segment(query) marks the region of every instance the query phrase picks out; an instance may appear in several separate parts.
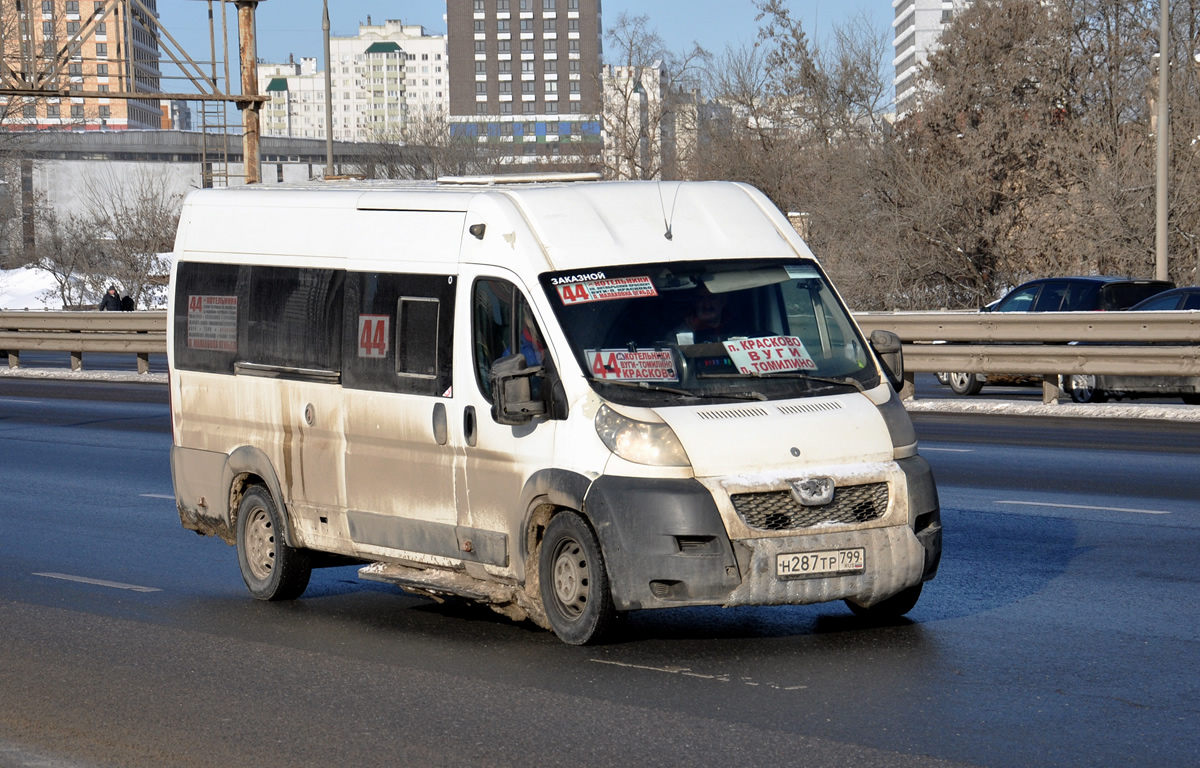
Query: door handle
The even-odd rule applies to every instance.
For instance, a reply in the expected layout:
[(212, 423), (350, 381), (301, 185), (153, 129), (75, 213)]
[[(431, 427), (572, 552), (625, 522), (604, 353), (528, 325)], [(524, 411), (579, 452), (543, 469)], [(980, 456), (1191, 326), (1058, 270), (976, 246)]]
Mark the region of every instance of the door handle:
[(463, 432), (465, 441), (468, 446), (474, 447), (477, 442), (477, 427), (476, 412), (474, 406), (466, 406), (464, 410)]
[(434, 405), (432, 419), (433, 435), (438, 445), (446, 445), (448, 438), (447, 417), (445, 405), (439, 402)]

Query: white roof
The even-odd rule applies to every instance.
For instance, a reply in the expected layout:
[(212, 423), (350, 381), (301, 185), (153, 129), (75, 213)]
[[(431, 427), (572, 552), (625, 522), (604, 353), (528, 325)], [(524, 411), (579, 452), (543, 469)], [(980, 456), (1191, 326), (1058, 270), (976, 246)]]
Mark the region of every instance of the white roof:
[[(486, 224), (485, 241), (474, 244), (469, 234), (463, 237), (463, 259), (492, 261), (522, 255), (534, 272), (572, 270), (632, 263), (727, 258), (789, 258), (812, 255), (786, 219), (760, 192), (746, 185), (728, 182), (615, 182), (438, 184), (433, 182), (338, 182), (315, 185), (252, 186), (194, 192), (187, 200), (195, 226), (188, 237), (188, 250), (277, 254), (281, 237), (292, 240), (287, 252), (315, 256), (344, 256), (348, 250), (369, 251), (387, 259), (388, 244), (401, 241), (395, 228), (383, 239), (360, 240), (354, 233), (367, 223), (357, 211), (414, 211), (463, 213), (458, 233), (475, 223)], [(440, 262), (455, 255), (439, 254), (433, 258)], [(251, 225), (235, 226), (238, 217)], [(216, 226), (222, 220), (233, 228)]]

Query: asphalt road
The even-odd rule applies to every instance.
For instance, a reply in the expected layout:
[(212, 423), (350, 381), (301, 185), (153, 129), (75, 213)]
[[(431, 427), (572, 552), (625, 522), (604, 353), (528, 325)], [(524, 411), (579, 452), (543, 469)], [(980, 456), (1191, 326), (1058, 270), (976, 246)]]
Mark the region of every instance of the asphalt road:
[(1200, 520), (1194, 481), (1200, 461), (1200, 425), (919, 414), (916, 428), (939, 483), (946, 534), (942, 569), (906, 622), (884, 628), (865, 625), (839, 604), (777, 608), (691, 609), (635, 613), (614, 643), (594, 648), (567, 648), (547, 633), (468, 605), (438, 604), (356, 578), (352, 567), (317, 571), (305, 597), (291, 604), (255, 603), (242, 586), (233, 548), (181, 529), (173, 507), (167, 453), (171, 434), (163, 386), (0, 380), (0, 766), (499, 765), (1111, 766), (1200, 765), (1200, 608), (1195, 601)]

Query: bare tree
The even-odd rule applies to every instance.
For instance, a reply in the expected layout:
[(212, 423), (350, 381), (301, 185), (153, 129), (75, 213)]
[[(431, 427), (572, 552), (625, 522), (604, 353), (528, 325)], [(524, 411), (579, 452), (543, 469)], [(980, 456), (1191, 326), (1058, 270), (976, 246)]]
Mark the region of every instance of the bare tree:
[(139, 170), (122, 179), (107, 167), (93, 173), (84, 191), (84, 215), (98, 230), (97, 254), (86, 283), (96, 295), (102, 294), (110, 281), (115, 282), (140, 306), (151, 306), (160, 298), (165, 288), (161, 278), (169, 272), (169, 261), (161, 255), (172, 250), (184, 194), (166, 173)]
[[(984, 302), (1027, 277), (1074, 273), (1152, 276), (1154, 267), (1153, 142), (1155, 24), (1157, 3), (1108, 0), (1065, 0), (1051, 4), (1027, 0), (980, 0), (953, 20), (923, 75), (922, 105), (901, 124), (894, 153), (880, 161), (881, 175), (873, 190), (895, 221), (908, 262), (938, 266), (926, 277), (948, 287), (952, 304), (972, 306)], [(1196, 203), (1197, 148), (1192, 142), (1200, 131), (1196, 63), (1192, 61), (1197, 23), (1195, 2), (1175, 4), (1176, 48), (1168, 54), (1172, 69), (1172, 254), (1172, 276), (1179, 282), (1194, 282), (1200, 218)]]
[(31, 266), (46, 272), (54, 279), (56, 289), (42, 298), (48, 300), (57, 299), (62, 308), (96, 304), (104, 291), (96, 292), (92, 276), (99, 266), (96, 262), (100, 230), (89, 217), (78, 215), (61, 216), (42, 200), (38, 208), (36, 259)]
[(603, 69), (600, 86), (604, 104), (605, 173), (613, 179), (653, 179), (676, 176), (679, 172), (678, 150), (681, 144), (689, 148), (695, 143), (687, 138), (696, 131), (696, 116), (694, 94), (699, 75), (698, 66), (710, 57), (698, 44), (686, 53), (676, 55), (667, 50), (661, 38), (650, 26), (649, 18), (643, 15), (634, 17), (621, 13), (607, 34), (612, 55)]

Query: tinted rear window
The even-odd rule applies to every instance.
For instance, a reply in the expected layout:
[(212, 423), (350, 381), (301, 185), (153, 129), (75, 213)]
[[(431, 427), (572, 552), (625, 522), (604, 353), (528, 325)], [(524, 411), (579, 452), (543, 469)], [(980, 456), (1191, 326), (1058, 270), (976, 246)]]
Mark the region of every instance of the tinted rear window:
[(1117, 283), (1104, 286), (1100, 309), (1109, 310), (1124, 310), (1147, 298), (1170, 288), (1171, 285), (1164, 283)]

